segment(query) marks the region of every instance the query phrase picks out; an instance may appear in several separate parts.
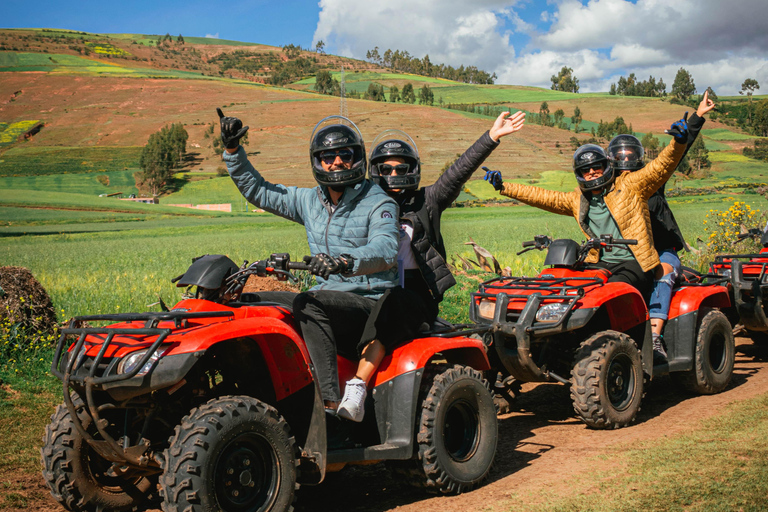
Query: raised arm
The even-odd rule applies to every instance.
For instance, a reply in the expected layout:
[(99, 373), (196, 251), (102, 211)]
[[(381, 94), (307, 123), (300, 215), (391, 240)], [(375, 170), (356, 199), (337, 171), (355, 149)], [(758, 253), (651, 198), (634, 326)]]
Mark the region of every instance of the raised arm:
[(297, 196), (302, 193), (312, 192), (308, 189), (299, 189), (278, 184), (272, 184), (264, 179), (248, 160), (244, 148), (239, 145), (239, 140), (248, 131), (248, 126), (243, 127), (239, 118), (224, 116), (220, 108), (216, 108), (220, 119), (221, 137), (226, 149), (222, 156), (230, 176), (240, 192), (250, 203), (269, 212), (299, 223), (304, 223), (301, 207), (302, 201), (297, 201)]
[(510, 116), (508, 112), (502, 112), (498, 117), (489, 131), (485, 133), (469, 148), (442, 174), (434, 184), (424, 188), (427, 199), (437, 205), (440, 211), (444, 210), (454, 202), (460, 193), (465, 183), (498, 145), (501, 138), (507, 135), (519, 130), (524, 126), (525, 112), (518, 112)]
[(688, 145), (688, 140), (687, 111), (682, 119), (672, 124), (671, 128), (666, 131), (674, 140), (661, 151), (657, 158), (647, 164), (641, 169), (626, 176), (625, 183), (633, 187), (640, 195), (646, 201), (671, 177), (687, 149)]
[(522, 185), (508, 182), (503, 182), (501, 172), (484, 167), (486, 174), (484, 178), (487, 181), (498, 191), (503, 195), (520, 201), (529, 205), (554, 213), (562, 215), (572, 216), (574, 211), (573, 201), (574, 201), (572, 193), (567, 193), (548, 190), (538, 187)]

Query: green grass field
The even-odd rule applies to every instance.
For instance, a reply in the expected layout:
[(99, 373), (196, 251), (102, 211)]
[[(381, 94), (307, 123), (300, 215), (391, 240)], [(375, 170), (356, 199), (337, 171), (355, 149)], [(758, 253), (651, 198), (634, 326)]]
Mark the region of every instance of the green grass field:
[(711, 139), (719, 141), (734, 141), (749, 140), (759, 138), (759, 137), (738, 133), (732, 131), (724, 128), (720, 128), (716, 129), (702, 129), (701, 134)]
[(103, 75), (118, 77), (149, 78), (172, 78), (202, 80), (213, 80), (254, 85), (259, 85), (251, 82), (220, 77), (204, 76), (199, 73), (169, 69), (157, 69), (137, 67), (128, 67), (99, 60), (99, 54), (94, 54), (94, 58), (88, 58), (64, 54), (13, 52), (0, 52), (0, 72), (22, 72), (35, 71), (55, 74), (88, 75), (96, 76)]
[[(126, 198), (130, 194), (138, 194), (133, 175), (135, 170), (114, 171), (95, 173), (55, 174), (32, 176), (10, 177), (0, 177), (0, 188), (9, 190), (15, 189), (93, 195), (108, 194), (118, 192), (122, 192)], [(103, 185), (97, 178), (105, 176), (109, 179), (107, 186)]]
[(26, 145), (22, 143), (7, 150), (0, 157), (0, 176), (22, 176), (57, 175), (77, 173), (103, 173), (112, 171), (139, 170), (139, 159), (142, 147), (46, 147)]

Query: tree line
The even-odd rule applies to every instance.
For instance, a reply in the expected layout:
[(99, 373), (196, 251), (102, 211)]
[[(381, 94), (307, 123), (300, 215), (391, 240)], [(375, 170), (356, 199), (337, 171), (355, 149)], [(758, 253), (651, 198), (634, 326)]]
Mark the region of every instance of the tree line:
[(466, 66), (462, 65), (458, 68), (443, 64), (433, 64), (427, 54), (422, 58), (411, 56), (408, 51), (394, 50), (388, 49), (381, 55), (378, 46), (366, 52), (366, 57), (368, 61), (397, 72), (403, 72), (438, 78), (443, 78), (464, 83), (481, 84), (493, 84), (497, 77), (496, 73), (490, 74), (474, 66)]

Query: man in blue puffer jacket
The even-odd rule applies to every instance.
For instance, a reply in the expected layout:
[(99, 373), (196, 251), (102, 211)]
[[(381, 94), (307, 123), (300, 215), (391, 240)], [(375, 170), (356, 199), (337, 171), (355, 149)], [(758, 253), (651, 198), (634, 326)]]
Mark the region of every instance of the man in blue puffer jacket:
[(340, 116), (331, 116), (318, 123), (311, 137), (310, 152), (313, 174), (319, 186), (312, 188), (289, 187), (266, 181), (250, 163), (238, 140), (248, 131), (239, 119), (226, 116), (217, 108), (220, 117), (221, 133), (226, 150), (223, 156), (232, 179), (245, 198), (256, 206), (305, 226), (311, 255), (305, 259), (319, 283), (309, 291), (293, 296), (268, 296), (287, 304), (293, 298), (294, 316), (300, 324), (319, 382), (326, 408), (336, 411), (340, 398), (336, 353), (356, 358), (356, 346), (376, 299), (388, 289), (397, 285), (396, 259), (399, 237), (397, 204), (370, 180), (366, 180), (366, 154), (361, 134), (352, 122)]

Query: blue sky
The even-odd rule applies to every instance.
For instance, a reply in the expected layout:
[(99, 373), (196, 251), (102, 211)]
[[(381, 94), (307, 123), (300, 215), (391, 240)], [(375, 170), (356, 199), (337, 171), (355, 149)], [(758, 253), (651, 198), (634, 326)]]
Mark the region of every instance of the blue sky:
[(390, 0), (378, 3), (353, 0), (235, 0), (226, 4), (191, 0), (113, 2), (85, 0), (73, 4), (43, 0), (34, 4), (5, 2), (1, 27), (52, 27), (106, 33), (113, 32), (204, 36), (275, 45), (296, 44), (306, 48), (323, 39), (327, 52), (361, 59), (374, 47), (406, 50), (418, 57), (428, 54), (433, 63), (473, 65), (498, 75), (497, 83), (550, 87), (550, 77), (565, 65), (572, 68), (581, 85), (581, 92), (605, 91), (621, 76), (634, 72), (641, 80), (652, 76), (663, 79), (670, 90), (675, 74), (682, 66), (692, 73), (699, 93), (711, 85), (718, 94), (737, 94), (744, 79), (753, 77), (768, 90), (768, 20), (764, 0), (618, 0)]

